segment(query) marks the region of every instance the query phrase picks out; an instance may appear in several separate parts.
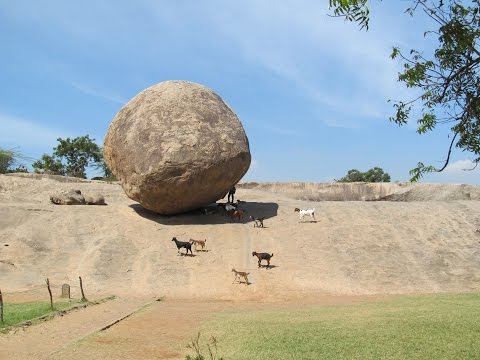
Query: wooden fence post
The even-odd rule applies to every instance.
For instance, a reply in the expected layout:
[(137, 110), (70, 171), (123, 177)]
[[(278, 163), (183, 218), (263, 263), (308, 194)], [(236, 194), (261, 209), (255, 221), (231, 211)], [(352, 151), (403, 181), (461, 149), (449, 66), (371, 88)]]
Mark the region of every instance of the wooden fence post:
[(84, 294), (83, 286), (82, 281), (82, 279), (80, 275), (79, 278), (80, 286), (82, 298), (81, 299), (82, 302), (86, 302), (88, 301)]
[(1, 289), (0, 291), (0, 322), (4, 323), (3, 308), (3, 299)]
[(52, 294), (50, 286), (49, 280), (47, 277), (46, 282), (49, 293), (50, 299), (51, 308), (52, 312), (54, 310), (53, 305), (53, 301)]

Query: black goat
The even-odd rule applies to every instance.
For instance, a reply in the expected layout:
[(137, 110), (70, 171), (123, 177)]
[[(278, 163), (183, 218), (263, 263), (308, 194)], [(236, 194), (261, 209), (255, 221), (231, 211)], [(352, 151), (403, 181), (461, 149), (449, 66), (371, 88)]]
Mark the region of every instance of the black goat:
[(185, 248), (186, 250), (185, 256), (186, 255), (187, 255), (189, 250), (192, 255), (193, 255), (191, 247), (193, 245), (189, 242), (185, 242), (177, 240), (176, 236), (171, 239), (175, 242), (179, 253), (181, 254), (180, 251), (181, 248)]
[(267, 262), (267, 266), (265, 267), (269, 268), (270, 266), (270, 260), (272, 256), (273, 258), (273, 252), (272, 254), (264, 253), (258, 253), (254, 251), (253, 253), (252, 251), (252, 256), (257, 256), (258, 260), (258, 265), (259, 269), (261, 266), (261, 262), (262, 260), (266, 260)]

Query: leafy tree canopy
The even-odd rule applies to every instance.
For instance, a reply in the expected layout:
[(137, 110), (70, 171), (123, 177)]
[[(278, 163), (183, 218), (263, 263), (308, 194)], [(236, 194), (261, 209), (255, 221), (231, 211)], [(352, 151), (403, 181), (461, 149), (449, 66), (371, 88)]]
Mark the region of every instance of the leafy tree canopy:
[(90, 139), (89, 135), (72, 138), (65, 138), (67, 139), (57, 138), (58, 146), (53, 149), (53, 155), (44, 154), (41, 159), (33, 163), (32, 166), (36, 172), (61, 175), (66, 175), (75, 177), (86, 178), (86, 167), (93, 166), (97, 168), (101, 168), (105, 171), (106, 165), (103, 159), (103, 153), (102, 148), (95, 143), (95, 139)]
[(100, 163), (102, 159), (100, 147), (95, 143), (95, 139), (90, 139), (88, 134), (83, 136), (72, 139), (68, 138), (66, 139), (58, 138), (57, 141), (59, 142), (58, 146), (54, 148), (54, 155), (59, 158), (67, 160), (65, 169), (68, 176), (86, 178), (86, 168), (90, 165), (96, 163)]
[(4, 149), (0, 147), (0, 174), (15, 172), (27, 172), (26, 167), (19, 162), (22, 160), (28, 160), (28, 158), (20, 153), (17, 149)]
[[(434, 29), (426, 29), (425, 36), (433, 36), (438, 40), (437, 47), (431, 57), (420, 51), (413, 49), (406, 52), (396, 47), (392, 50), (391, 59), (401, 59), (403, 71), (398, 75), (398, 79), (408, 87), (419, 91), (420, 95), (411, 99), (393, 101), (394, 113), (389, 119), (400, 127), (413, 118), (417, 123), (417, 133), (422, 134), (435, 130), (438, 125), (449, 126), (450, 136), (445, 159), (441, 167), (436, 167), (419, 162), (416, 168), (410, 171), (411, 181), (416, 181), (427, 172), (442, 172), (449, 163), (451, 154), (453, 148), (472, 153), (475, 157), (473, 161), (476, 167), (480, 161), (480, 13), (480, 0), (461, 1), (457, 0), (408, 0), (410, 6), (405, 10), (408, 15), (413, 16), (420, 11), (430, 17), (436, 25)], [(369, 29), (369, 13), (367, 0), (329, 0), (330, 7), (336, 16), (343, 17), (347, 20), (357, 22), (361, 28)]]
[(389, 174), (384, 172), (383, 168), (378, 167), (374, 167), (366, 172), (362, 172), (356, 169), (352, 169), (347, 172), (347, 175), (336, 181), (339, 182), (390, 182), (391, 179)]
[(361, 29), (366, 28), (368, 31), (369, 25), (369, 10), (367, 0), (329, 0), (329, 5), (334, 11), (335, 16), (342, 17), (346, 20), (358, 23)]
[(14, 162), (14, 155), (12, 151), (10, 150), (5, 150), (0, 148), (0, 173), (4, 175), (13, 164)]
[(98, 157), (102, 160), (95, 164), (95, 168), (102, 171), (103, 173), (103, 179), (115, 181), (116, 179), (106, 163), (103, 156), (103, 148), (99, 148), (98, 155)]
[(43, 173), (53, 175), (65, 175), (65, 167), (60, 160), (52, 156), (44, 153), (41, 159), (34, 162), (32, 166), (37, 173)]

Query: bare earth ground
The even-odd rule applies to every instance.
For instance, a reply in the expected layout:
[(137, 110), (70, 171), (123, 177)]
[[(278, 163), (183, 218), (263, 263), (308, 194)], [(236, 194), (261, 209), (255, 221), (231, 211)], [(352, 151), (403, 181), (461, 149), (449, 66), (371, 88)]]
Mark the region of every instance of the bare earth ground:
[[(146, 211), (125, 196), (119, 185), (99, 183), (62, 183), (49, 179), (35, 180), (0, 175), (0, 285), (5, 301), (23, 301), (48, 297), (43, 284), (48, 276), (57, 297), (62, 283), (72, 285), (72, 296), (79, 299), (78, 276), (82, 276), (87, 297), (95, 299), (114, 294), (117, 300), (75, 311), (65, 316), (0, 337), (0, 358), (25, 359), (77, 359), (92, 358), (115, 359), (184, 358), (185, 345), (201, 323), (215, 312), (270, 306), (298, 306), (372, 300), (381, 294), (478, 291), (480, 287), (480, 234), (474, 231), (480, 224), (480, 202), (472, 200), (416, 201), (411, 192), (409, 202), (344, 202), (295, 200), (289, 192), (271, 192), (266, 189), (237, 189), (237, 197), (245, 201), (247, 215), (266, 216), (265, 229), (254, 228), (252, 222), (232, 223), (220, 215), (206, 215), (196, 212), (179, 216), (163, 217)], [(85, 195), (98, 192), (105, 195), (108, 206), (55, 206), (48, 201), (54, 190), (79, 188)], [(207, 252), (194, 252), (192, 257), (178, 256), (172, 236), (182, 240), (207, 238)], [(298, 223), (298, 215), (292, 211), (296, 208), (316, 208), (317, 222)], [(252, 251), (274, 253), (271, 269), (257, 268), (257, 259), (251, 256)], [(232, 268), (248, 272), (251, 285), (233, 284)], [(95, 332), (140, 308), (141, 310), (105, 331)], [(423, 186), (421, 199), (425, 200), (427, 188)], [(161, 296), (165, 301), (155, 302)]]
[[(0, 336), (0, 359), (55, 359), (59, 360), (92, 359), (184, 359), (186, 353), (194, 354), (185, 347), (204, 321), (208, 320), (213, 315), (224, 311), (233, 312), (247, 309), (258, 310), (276, 308), (298, 308), (308, 306), (325, 306), (337, 304), (376, 301), (380, 296), (323, 296), (325, 297), (310, 298), (289, 302), (274, 303), (201, 300), (183, 300), (167, 299), (163, 301), (153, 301), (143, 304), (140, 299), (117, 299), (111, 302), (80, 309), (61, 317), (36, 325), (13, 331), (9, 334)], [(108, 329), (101, 330), (112, 324)], [(123, 320), (114, 324), (119, 319)]]

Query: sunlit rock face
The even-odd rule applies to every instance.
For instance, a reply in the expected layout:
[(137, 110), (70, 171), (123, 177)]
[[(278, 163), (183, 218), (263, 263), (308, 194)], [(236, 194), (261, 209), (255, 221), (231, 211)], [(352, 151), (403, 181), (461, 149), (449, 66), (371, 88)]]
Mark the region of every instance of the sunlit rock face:
[(127, 103), (113, 119), (106, 136), (104, 144), (104, 154), (106, 162), (113, 173), (121, 183), (126, 194), (146, 208), (161, 214), (174, 214), (194, 209), (223, 198), (230, 188), (238, 182), (248, 170), (251, 160), (248, 140), (240, 120), (226, 103), (210, 89), (202, 85), (185, 81), (166, 81), (148, 88), (140, 93)]

